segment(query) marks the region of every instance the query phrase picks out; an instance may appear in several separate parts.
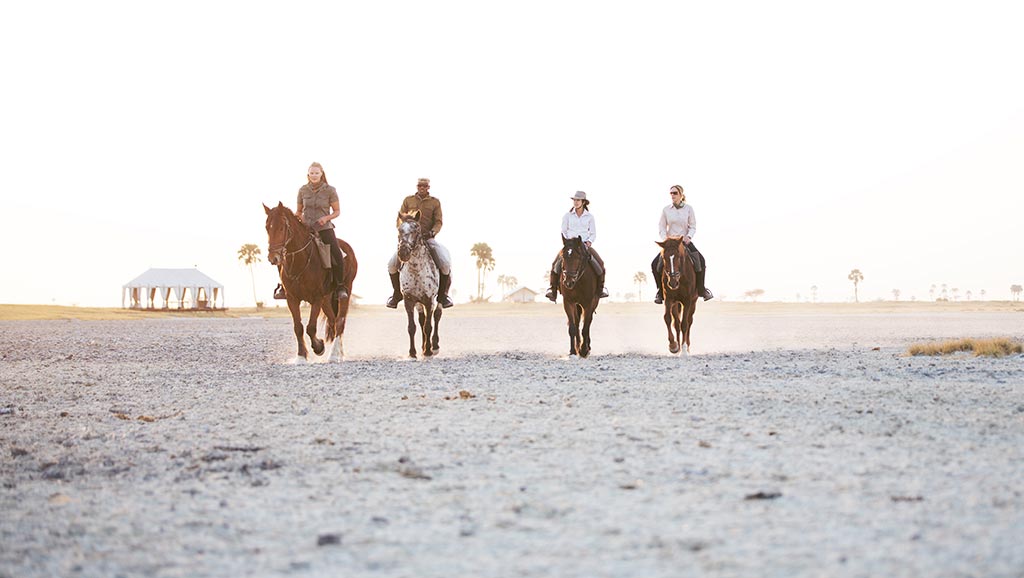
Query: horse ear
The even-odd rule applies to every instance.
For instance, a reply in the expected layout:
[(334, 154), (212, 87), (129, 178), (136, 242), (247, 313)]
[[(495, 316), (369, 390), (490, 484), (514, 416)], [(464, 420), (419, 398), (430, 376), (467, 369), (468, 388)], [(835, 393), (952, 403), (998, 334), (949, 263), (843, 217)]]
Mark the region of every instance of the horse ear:
[(419, 210), (414, 210), (409, 214), (413, 220), (418, 222), (421, 214)]
[(268, 216), (270, 214), (271, 210), (269, 207), (268, 208), (264, 202), (263, 206), (265, 210), (265, 212)]
[(284, 207), (283, 202), (279, 201), (278, 208), (282, 208)]
[(655, 243), (659, 246), (663, 248), (665, 247), (665, 242), (663, 241), (656, 241)]

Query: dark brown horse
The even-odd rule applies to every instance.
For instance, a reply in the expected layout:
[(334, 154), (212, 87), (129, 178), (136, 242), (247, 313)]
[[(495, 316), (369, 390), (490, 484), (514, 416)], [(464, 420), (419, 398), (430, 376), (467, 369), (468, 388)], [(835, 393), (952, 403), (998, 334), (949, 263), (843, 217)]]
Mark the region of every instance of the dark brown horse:
[[(324, 312), (327, 321), (325, 340), (334, 343), (329, 361), (339, 361), (344, 356), (343, 339), (350, 298), (335, 300), (330, 291), (325, 291), (325, 282), (331, 273), (330, 269), (323, 265), (314, 232), (299, 220), (290, 209), (280, 203), (273, 209), (263, 205), (267, 215), (266, 226), (269, 241), (267, 261), (278, 267), (281, 282), (284, 287), (298, 345), (297, 362), (305, 362), (308, 354), (304, 340), (300, 306), (303, 301), (310, 303), (310, 313), (306, 328), (313, 351), (319, 356), (325, 351), (324, 342), (316, 336), (319, 313)], [(352, 293), (352, 285), (358, 269), (358, 263), (352, 247), (345, 240), (338, 239), (338, 243), (345, 257), (343, 263), (343, 282), (350, 296)]]
[(563, 296), (563, 306), (567, 317), (570, 342), (569, 355), (578, 355), (584, 358), (588, 356), (591, 348), (590, 328), (594, 314), (599, 303), (600, 295), (597, 290), (597, 277), (591, 267), (591, 255), (586, 245), (579, 236), (571, 239), (562, 238), (563, 246), (561, 251), (562, 271), (560, 278), (560, 290)]
[(657, 243), (662, 249), (662, 280), (664, 291), (664, 319), (668, 333), (669, 351), (674, 354), (682, 351), (683, 356), (689, 353), (691, 330), (697, 299), (696, 282), (696, 274), (692, 263), (680, 238), (670, 237)]
[(414, 311), (417, 310), (422, 336), (421, 348), (424, 356), (430, 356), (439, 349), (439, 324), (443, 309), (436, 301), (439, 284), (439, 272), (426, 243), (419, 222), (419, 211), (415, 211), (401, 215), (402, 222), (398, 225), (398, 238), (397, 257), (401, 264), (400, 285), (408, 318), (409, 357), (417, 358), (415, 340), (416, 326)]

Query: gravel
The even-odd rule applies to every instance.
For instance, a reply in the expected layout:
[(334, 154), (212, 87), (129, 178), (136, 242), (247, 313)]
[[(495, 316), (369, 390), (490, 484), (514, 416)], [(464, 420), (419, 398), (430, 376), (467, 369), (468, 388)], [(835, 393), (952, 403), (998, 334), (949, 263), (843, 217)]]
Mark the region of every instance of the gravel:
[(1013, 313), (978, 322), (976, 315), (891, 324), (888, 317), (780, 319), (745, 333), (736, 319), (697, 321), (693, 356), (676, 358), (663, 351), (664, 329), (651, 337), (651, 321), (599, 315), (590, 359), (566, 358), (564, 321), (548, 316), (494, 319), (451, 316), (442, 321), (442, 351), (433, 359), (407, 360), (404, 315), (367, 314), (350, 319), (344, 364), (295, 364), (290, 320), (270, 319), (0, 322), (0, 577), (65, 576), (631, 576), (1022, 576), (1024, 566), (1024, 358), (906, 357), (911, 331), (931, 336), (1014, 327)]

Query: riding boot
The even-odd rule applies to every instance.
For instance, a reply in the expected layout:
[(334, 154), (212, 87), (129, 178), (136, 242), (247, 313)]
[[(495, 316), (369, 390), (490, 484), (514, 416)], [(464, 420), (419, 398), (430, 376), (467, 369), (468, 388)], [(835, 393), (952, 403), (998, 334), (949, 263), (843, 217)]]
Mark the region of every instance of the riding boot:
[(706, 301), (713, 299), (713, 295), (710, 290), (705, 287), (705, 280), (706, 270), (702, 269), (696, 273), (697, 294), (703, 298)]
[(332, 272), (334, 280), (334, 297), (339, 300), (348, 298), (349, 296), (347, 289), (344, 284), (343, 279), (343, 258), (332, 265)]
[(663, 283), (661, 276), (656, 276), (656, 282), (657, 290), (656, 295), (654, 299), (654, 303), (659, 304), (663, 304), (664, 300)]
[(449, 308), (455, 304), (448, 295), (448, 290), (450, 286), (451, 280), (450, 274), (445, 274), (441, 273), (439, 279), (439, 284), (437, 297), (437, 301), (441, 306), (443, 308)]
[(609, 294), (605, 285), (605, 273), (601, 273), (597, 281), (598, 286), (599, 298), (605, 298), (609, 296)]
[(389, 274), (394, 293), (387, 299), (386, 307), (396, 309), (400, 301), (402, 301), (403, 297), (401, 290), (399, 278), (399, 273), (395, 273)]
[(550, 276), (550, 286), (549, 291), (545, 294), (546, 298), (553, 302), (557, 302), (557, 298), (559, 283), (558, 275), (551, 271)]

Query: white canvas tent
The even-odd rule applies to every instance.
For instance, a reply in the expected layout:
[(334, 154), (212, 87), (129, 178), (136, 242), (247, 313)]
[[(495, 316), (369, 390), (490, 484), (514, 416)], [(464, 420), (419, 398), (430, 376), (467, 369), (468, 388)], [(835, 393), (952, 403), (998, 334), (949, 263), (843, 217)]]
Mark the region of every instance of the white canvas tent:
[(155, 309), (158, 295), (164, 309), (168, 309), (174, 301), (179, 309), (216, 309), (219, 298), (220, 308), (224, 309), (224, 286), (196, 269), (164, 269), (152, 268), (122, 286), (122, 307), (125, 307), (125, 296), (131, 298), (128, 307), (134, 309)]

